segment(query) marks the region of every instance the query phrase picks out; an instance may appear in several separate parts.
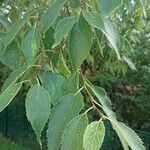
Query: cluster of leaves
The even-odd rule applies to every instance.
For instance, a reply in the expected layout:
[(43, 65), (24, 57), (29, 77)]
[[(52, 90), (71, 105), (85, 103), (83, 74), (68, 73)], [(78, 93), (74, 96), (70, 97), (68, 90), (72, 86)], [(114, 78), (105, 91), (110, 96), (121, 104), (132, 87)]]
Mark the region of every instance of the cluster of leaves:
[[(41, 134), (47, 122), (47, 147), (51, 150), (56, 150), (60, 148), (63, 150), (79, 150), (83, 149), (88, 150), (98, 150), (102, 145), (105, 134), (104, 120), (109, 120), (119, 137), (124, 149), (137, 149), (141, 150), (145, 149), (141, 140), (134, 131), (129, 128), (123, 123), (118, 121), (116, 116), (111, 107), (111, 102), (104, 89), (100, 87), (91, 84), (86, 77), (86, 72), (85, 67), (88, 61), (95, 60), (96, 55), (95, 51), (95, 42), (103, 56), (103, 44), (109, 43), (107, 47), (114, 51), (119, 62), (125, 62), (135, 71), (135, 67), (131, 60), (127, 57), (123, 51), (124, 45), (119, 34), (115, 21), (116, 15), (115, 10), (123, 8), (130, 1), (122, 0), (100, 0), (96, 1), (90, 0), (53, 0), (44, 12), (42, 8), (36, 7), (28, 11), (24, 10), (20, 13), (14, 13), (17, 9), (10, 1), (10, 5), (6, 3), (2, 4), (3, 11), (0, 20), (1, 24), (0, 41), (0, 61), (10, 68), (13, 71), (4, 83), (1, 90), (0, 101), (0, 111), (4, 110), (10, 103), (24, 84), (30, 87), (25, 100), (26, 112), (27, 117), (31, 124), (34, 130), (40, 145), (42, 148)], [(88, 112), (93, 108), (99, 115), (100, 119), (89, 124), (88, 116)], [(92, 107), (85, 109), (85, 101), (89, 102)], [(99, 40), (100, 37), (106, 38), (105, 42)], [(5, 10), (10, 7), (7, 16)], [(39, 1), (37, 1), (37, 6), (39, 5)], [(12, 9), (14, 14), (11, 13)], [(104, 115), (101, 111), (105, 113)]]

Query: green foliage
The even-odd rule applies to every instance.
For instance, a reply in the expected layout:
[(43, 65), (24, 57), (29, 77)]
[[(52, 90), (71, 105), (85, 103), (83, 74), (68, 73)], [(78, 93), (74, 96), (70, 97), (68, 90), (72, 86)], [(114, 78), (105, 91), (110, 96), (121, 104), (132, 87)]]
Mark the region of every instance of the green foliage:
[(13, 99), (16, 95), (20, 89), (22, 85), (23, 84), (18, 83), (17, 84), (13, 84), (11, 85), (5, 90), (1, 93), (0, 98), (0, 112), (6, 107), (9, 105), (9, 104)]
[[(119, 137), (124, 149), (134, 149), (145, 150), (142, 142), (135, 132), (124, 124), (118, 121), (117, 116), (112, 107), (111, 101), (103, 87), (95, 86), (94, 81), (90, 83), (90, 80), (98, 81), (102, 77), (108, 85), (118, 81), (118, 78), (125, 76), (127, 70), (127, 64), (131, 69), (136, 70), (135, 66), (131, 59), (134, 59), (133, 50), (134, 45), (138, 43), (139, 39), (133, 34), (141, 32), (145, 29), (148, 33), (148, 21), (146, 11), (145, 3), (141, 1), (145, 19), (145, 25), (141, 25), (141, 8), (138, 2), (132, 4), (129, 0), (125, 1), (117, 0), (91, 0), (85, 1), (77, 0), (52, 0), (49, 5), (46, 0), (25, 2), (11, 1), (3, 5), (0, 18), (0, 60), (4, 65), (9, 67), (13, 71), (3, 84), (0, 97), (0, 111), (5, 109), (17, 94), (23, 84), (29, 90), (24, 94), (27, 94), (25, 101), (26, 109), (26, 115), (31, 124), (42, 149), (42, 144), (41, 137), (43, 129), (46, 127), (47, 131), (47, 148), (50, 150), (56, 150), (60, 149), (65, 150), (98, 150), (101, 146), (103, 142), (105, 134), (105, 127), (103, 122), (106, 120), (110, 121), (114, 129)], [(94, 118), (90, 119), (91, 115), (89, 115), (90, 109), (97, 112), (99, 120)], [(138, 31), (132, 26), (133, 20), (137, 22)], [(132, 11), (134, 19), (128, 20), (130, 15)], [(89, 119), (91, 123), (88, 125)]]
[(84, 16), (80, 16), (79, 20), (78, 21), (73, 28), (71, 32), (70, 38), (69, 41), (69, 50), (70, 58), (73, 70), (76, 71), (80, 66), (85, 58), (89, 55), (90, 49), (92, 45), (92, 33), (89, 25), (83, 17)]
[(26, 98), (25, 102), (26, 110), (26, 114), (28, 119), (31, 123), (33, 128), (34, 129), (38, 140), (41, 145), (41, 133), (47, 121), (50, 114), (51, 106), (51, 101), (49, 96), (45, 89), (38, 85), (37, 85), (33, 87), (29, 90), (29, 91)]
[(104, 139), (105, 133), (105, 127), (102, 121), (97, 121), (93, 122), (87, 126), (84, 136), (84, 149), (87, 150), (99, 150), (99, 146), (100, 148), (102, 144)]
[[(70, 122), (67, 126), (64, 132), (62, 140), (62, 147), (61, 145), (62, 150), (67, 150), (74, 149), (79, 150), (83, 149), (83, 136), (86, 128), (88, 124), (88, 120), (86, 115), (84, 114), (85, 115), (80, 115), (71, 120)], [(69, 142), (68, 140), (69, 138)]]
[(22, 48), (24, 53), (24, 57), (25, 56), (27, 60), (27, 64), (29, 65), (35, 63), (33, 62), (35, 59), (37, 54), (38, 54), (40, 43), (40, 39), (38, 31), (36, 28), (37, 27), (31, 27), (25, 36), (22, 42)]
[(48, 149), (58, 149), (61, 143), (61, 141), (63, 134), (65, 128), (70, 121), (76, 116), (77, 116), (83, 107), (84, 106), (83, 102), (82, 97), (81, 95), (76, 96), (72, 94), (68, 94), (59, 100), (59, 101), (53, 109), (51, 114), (50, 116), (48, 128), (47, 134), (48, 142)]

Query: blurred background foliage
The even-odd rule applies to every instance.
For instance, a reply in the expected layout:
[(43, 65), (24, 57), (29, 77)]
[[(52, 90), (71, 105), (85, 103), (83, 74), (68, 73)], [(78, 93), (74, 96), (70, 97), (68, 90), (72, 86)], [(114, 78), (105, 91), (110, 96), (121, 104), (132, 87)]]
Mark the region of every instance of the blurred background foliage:
[[(88, 79), (95, 84), (105, 88), (112, 101), (114, 111), (116, 112), (120, 119), (132, 128), (136, 130), (144, 141), (147, 148), (150, 148), (150, 77), (150, 0), (123, 0), (122, 6), (117, 9), (116, 13), (111, 15), (111, 19), (116, 23), (121, 39), (122, 46), (121, 50), (124, 55), (131, 59), (134, 63), (129, 63), (128, 65), (124, 62), (117, 60), (115, 52), (106, 44), (107, 40), (105, 36), (100, 31), (96, 31), (95, 38), (95, 43), (92, 48), (91, 54), (82, 65), (82, 67)], [(8, 150), (12, 148), (3, 148), (5, 144), (7, 147), (11, 142), (1, 137), (4, 136), (12, 141), (19, 143), (22, 147), (13, 144), (13, 150), (18, 150), (23, 148), (31, 150), (35, 150), (39, 149), (38, 145), (36, 142), (35, 137), (30, 124), (27, 120), (25, 115), (24, 100), (26, 92), (26, 86), (19, 93), (11, 105), (3, 111), (0, 115), (0, 150), (1, 149)], [(42, 10), (44, 10), (52, 0), (0, 0), (0, 30), (4, 32), (13, 23), (23, 16), (25, 12), (34, 8), (38, 7)], [(105, 141), (102, 149), (121, 149), (120, 145), (114, 133), (107, 130), (109, 141)], [(11, 70), (2, 63), (0, 63), (0, 86), (2, 86), (9, 73)], [(48, 50), (54, 41), (48, 41), (45, 37), (44, 43)], [(53, 29), (46, 34), (53, 40)], [(92, 1), (88, 0), (88, 4), (92, 7)], [(58, 57), (57, 52), (54, 53), (53, 58)], [(74, 4), (74, 0), (70, 0), (70, 4)], [(131, 68), (136, 68), (136, 70), (132, 70)], [(108, 123), (108, 129), (111, 127)], [(55, 63), (58, 67), (58, 62)]]

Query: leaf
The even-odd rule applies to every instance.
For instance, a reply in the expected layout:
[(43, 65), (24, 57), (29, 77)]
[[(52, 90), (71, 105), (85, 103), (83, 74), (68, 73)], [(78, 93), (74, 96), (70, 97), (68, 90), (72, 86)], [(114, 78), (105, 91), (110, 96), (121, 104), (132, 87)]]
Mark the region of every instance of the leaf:
[(116, 9), (119, 7), (122, 1), (120, 0), (99, 0), (99, 6), (100, 10), (104, 16), (108, 16), (110, 14)]
[(146, 6), (147, 7), (149, 5), (147, 0), (139, 0), (142, 6), (143, 10), (144, 17), (147, 18)]
[(82, 150), (83, 148), (83, 138), (84, 132), (87, 126), (88, 122), (87, 116), (85, 115), (80, 115), (72, 119), (65, 129), (62, 140), (62, 143), (61, 150)]
[(48, 72), (44, 72), (41, 78), (41, 79), (43, 87), (46, 89), (50, 97), (52, 104), (55, 105), (58, 100), (63, 96), (64, 96), (63, 90), (63, 86), (65, 81), (65, 78), (60, 75), (56, 73)]
[(80, 4), (79, 0), (68, 0), (69, 6), (72, 8), (77, 8), (81, 5)]
[(62, 19), (57, 23), (54, 36), (55, 41), (55, 45), (54, 43), (53, 48), (59, 45), (64, 37), (68, 36), (67, 35), (70, 31), (76, 22), (77, 22), (78, 18), (79, 17), (73, 16), (69, 17), (67, 17)]
[(110, 108), (111, 106), (111, 102), (108, 96), (107, 95), (106, 91), (102, 88), (98, 86), (94, 86), (93, 85), (92, 90), (98, 99), (99, 101), (102, 105), (103, 106), (105, 106)]
[(30, 121), (35, 132), (38, 140), (41, 145), (41, 133), (47, 121), (50, 114), (51, 107), (50, 102), (51, 102), (50, 98), (48, 94), (44, 88), (38, 85), (35, 86), (31, 88), (30, 89), (27, 95), (25, 102), (26, 110), (26, 114), (29, 121)]
[(13, 40), (17, 34), (20, 30), (25, 24), (29, 19), (37, 10), (38, 9), (35, 9), (30, 11), (24, 16), (26, 17), (24, 17), (14, 24), (13, 25), (8, 31), (4, 39), (5, 47), (6, 48)]
[(1, 44), (0, 49), (1, 47), (0, 52), (0, 60), (3, 64), (8, 66), (9, 67), (13, 70), (19, 67), (20, 67), (20, 62), (19, 53), (19, 49), (17, 43), (15, 41), (10, 44), (5, 50), (5, 51), (3, 50), (4, 48), (1, 42), (1, 39), (0, 42), (0, 46)]
[(94, 27), (101, 30), (105, 35), (109, 41), (110, 43), (113, 47), (117, 55), (118, 59), (121, 59), (119, 52), (120, 46), (120, 40), (116, 25), (109, 19), (107, 18), (102, 18), (101, 15), (95, 12), (84, 12), (83, 14), (85, 18), (88, 22), (90, 24)]
[(122, 59), (127, 63), (132, 70), (136, 70), (135, 64), (127, 57), (124, 55), (123, 55)]
[(83, 107), (84, 106), (83, 99), (81, 95), (74, 96), (73, 94), (69, 94), (60, 99), (53, 109), (53, 110), (50, 116), (48, 128), (47, 134), (48, 142), (48, 149), (51, 150), (58, 150), (59, 147), (62, 139), (63, 132), (67, 124), (76, 116), (77, 116)]
[(113, 127), (116, 131), (119, 137), (119, 138), (123, 138), (121, 141), (125, 140), (124, 141), (124, 146), (127, 150), (127, 147), (125, 147), (125, 142), (131, 149), (136, 150), (145, 150), (145, 148), (142, 141), (141, 140), (136, 133), (124, 124), (120, 122), (116, 121), (111, 121), (111, 122), (113, 125)]
[(44, 46), (46, 50), (47, 50), (51, 49), (54, 43), (54, 29), (50, 27), (45, 33), (45, 36), (43, 40)]
[(102, 121), (95, 121), (93, 122), (87, 126), (84, 136), (83, 141), (83, 145), (85, 150), (99, 150), (103, 142), (105, 134), (105, 127)]
[(65, 94), (75, 93), (74, 94), (79, 90), (79, 76), (78, 72), (75, 73), (70, 75), (66, 80), (63, 85), (63, 89)]
[(27, 33), (26, 34), (22, 41), (22, 48), (25, 56), (27, 60), (27, 64), (30, 65), (34, 63), (36, 57), (39, 50), (40, 44), (40, 39), (38, 29), (37, 31), (36, 27), (31, 27)]
[(30, 66), (25, 67), (27, 66), (24, 67), (21, 67), (13, 71), (7, 79), (6, 79), (2, 88), (2, 92), (3, 91), (9, 86), (13, 84), (30, 68)]
[(80, 16), (79, 20), (78, 21), (74, 26), (71, 32), (69, 44), (69, 48), (70, 60), (74, 71), (76, 71), (80, 66), (84, 60), (89, 54), (92, 44), (92, 34), (91, 29), (89, 25), (85, 19), (84, 20), (83, 16)]
[(108, 117), (114, 120), (116, 120), (116, 116), (114, 112), (112, 110), (111, 106), (111, 102), (108, 96), (107, 95), (107, 94), (104, 89), (100, 88), (102, 87), (94, 86), (90, 86), (87, 84), (95, 95), (102, 106), (103, 111), (105, 112)]
[(105, 29), (102, 17), (101, 16), (99, 13), (93, 12), (84, 11), (83, 14), (84, 18), (86, 19), (89, 24), (96, 28), (103, 30), (105, 30)]
[(0, 94), (0, 112), (10, 104), (10, 103), (16, 95), (20, 89), (22, 85), (23, 84), (18, 83), (20, 84), (13, 84), (10, 86), (4, 91)]
[(106, 29), (101, 31), (105, 34), (105, 35), (114, 49), (119, 60), (120, 59), (121, 61), (120, 53), (119, 55), (120, 47), (120, 40), (116, 25), (109, 19), (103, 18), (105, 28)]
[(53, 24), (57, 17), (59, 13), (62, 8), (63, 4), (64, 4), (65, 0), (59, 0), (55, 1), (51, 4), (50, 5), (46, 11), (42, 14), (40, 23), (42, 31), (44, 32), (49, 29), (49, 27)]
[(11, 27), (11, 22), (4, 16), (0, 15), (0, 23), (7, 29), (9, 29), (10, 25)]

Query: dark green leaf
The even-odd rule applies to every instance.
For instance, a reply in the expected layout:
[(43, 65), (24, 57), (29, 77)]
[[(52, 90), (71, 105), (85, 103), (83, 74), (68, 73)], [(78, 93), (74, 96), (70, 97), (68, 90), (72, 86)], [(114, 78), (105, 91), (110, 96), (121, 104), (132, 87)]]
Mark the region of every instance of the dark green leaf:
[(45, 33), (45, 36), (43, 40), (44, 46), (46, 50), (50, 50), (52, 47), (54, 43), (54, 29), (50, 27)]
[(86, 115), (80, 115), (71, 120), (69, 124), (67, 126), (64, 132), (62, 140), (62, 144), (61, 149), (64, 150), (82, 150), (83, 148), (83, 138), (84, 132), (88, 124), (88, 120)]
[(41, 142), (40, 137), (41, 139), (41, 133), (47, 121), (50, 114), (51, 107), (50, 102), (50, 98), (48, 94), (42, 86), (37, 85), (33, 87), (29, 90), (29, 91), (26, 98), (25, 102), (26, 110), (26, 114), (28, 119), (31, 123), (34, 130), (36, 134), (38, 141)]
[(71, 32), (69, 44), (69, 46), (70, 60), (74, 71), (76, 71), (80, 66), (84, 60), (89, 54), (92, 44), (92, 34), (91, 29), (89, 25), (85, 19), (84, 20), (83, 16), (80, 16), (79, 20), (78, 21), (73, 28)]
[(66, 126), (75, 116), (77, 116), (83, 107), (84, 105), (83, 100), (81, 95), (75, 96), (72, 94), (70, 94), (65, 96), (61, 99), (59, 101), (55, 106), (51, 114), (49, 122), (47, 134), (48, 142), (48, 149), (51, 150), (58, 150), (59, 147), (61, 142), (63, 133)]

